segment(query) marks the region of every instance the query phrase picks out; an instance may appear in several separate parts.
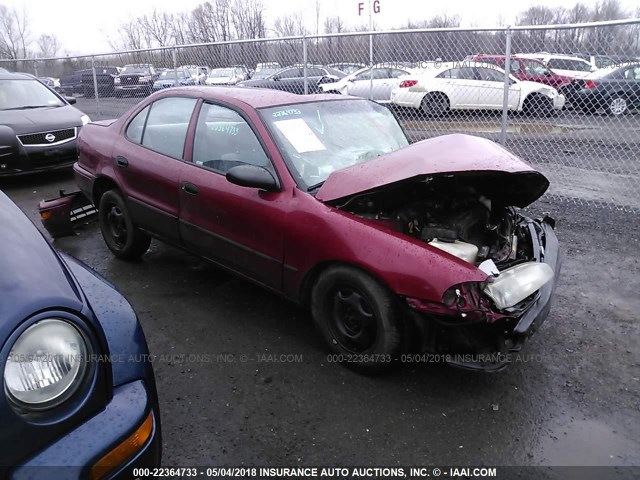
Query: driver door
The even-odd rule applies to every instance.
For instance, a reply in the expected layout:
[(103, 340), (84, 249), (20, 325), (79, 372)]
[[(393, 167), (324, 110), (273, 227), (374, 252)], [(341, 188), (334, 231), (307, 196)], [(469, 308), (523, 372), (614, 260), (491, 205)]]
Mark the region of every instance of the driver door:
[(284, 236), (287, 201), (285, 192), (267, 192), (230, 183), (225, 176), (226, 172), (234, 166), (246, 164), (256, 165), (267, 169), (277, 178), (277, 173), (250, 123), (235, 110), (211, 103), (203, 103), (197, 121), (191, 161), (183, 162), (180, 174), (180, 202), (179, 227), (182, 240), (189, 250), (273, 289), (280, 291), (282, 287)]

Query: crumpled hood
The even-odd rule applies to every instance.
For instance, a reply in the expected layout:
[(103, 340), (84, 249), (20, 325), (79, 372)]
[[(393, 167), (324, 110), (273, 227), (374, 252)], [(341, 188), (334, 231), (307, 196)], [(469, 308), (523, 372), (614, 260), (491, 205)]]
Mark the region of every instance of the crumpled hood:
[(479, 182), (491, 185), (496, 191), (494, 197), (511, 206), (525, 207), (536, 200), (547, 190), (549, 183), (545, 176), (515, 155), (494, 142), (484, 138), (462, 134), (453, 134), (437, 137), (418, 142), (396, 151), (332, 173), (317, 192), (316, 199), (326, 202), (343, 199), (356, 194), (378, 190), (407, 181), (421, 181), (433, 175), (463, 175), (477, 177)]
[(16, 135), (38, 132), (43, 132), (81, 126), (82, 124), (81, 118), (83, 114), (76, 108), (70, 105), (66, 105), (62, 107), (48, 107), (24, 110), (10, 110), (0, 111), (0, 125), (5, 125), (12, 128)]

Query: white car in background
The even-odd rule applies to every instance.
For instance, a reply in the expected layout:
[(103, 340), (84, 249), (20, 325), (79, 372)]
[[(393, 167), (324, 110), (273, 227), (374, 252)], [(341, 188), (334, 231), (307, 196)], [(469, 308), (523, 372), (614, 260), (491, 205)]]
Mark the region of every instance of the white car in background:
[(190, 65), (179, 67), (188, 70), (193, 80), (195, 85), (204, 85), (210, 71), (209, 67), (204, 66)]
[(246, 79), (246, 73), (240, 68), (230, 67), (228, 68), (216, 68), (211, 71), (205, 81), (205, 85), (234, 85)]
[(543, 53), (535, 53), (533, 54), (518, 54), (513, 56), (524, 58), (531, 58), (540, 60), (548, 68), (558, 75), (567, 76), (576, 79), (584, 79), (591, 73), (599, 69), (588, 61), (574, 56)]
[(391, 100), (391, 93), (400, 83), (400, 78), (413, 72), (410, 69), (392, 68), (381, 66), (374, 66), (373, 70), (368, 67), (360, 69), (352, 74), (345, 77), (336, 82), (321, 84), (320, 87), (323, 93), (332, 93), (369, 98), (371, 92), (371, 99), (381, 103), (389, 103)]
[[(504, 89), (504, 69), (490, 65), (472, 66), (463, 62), (442, 65), (438, 68), (425, 69), (402, 78), (398, 87), (391, 92), (391, 101), (394, 105), (422, 110), (427, 116), (440, 116), (452, 110), (499, 110), (503, 109)], [(509, 74), (510, 83), (508, 94), (508, 110), (547, 116), (563, 108), (566, 99), (554, 88), (537, 82), (521, 81)]]

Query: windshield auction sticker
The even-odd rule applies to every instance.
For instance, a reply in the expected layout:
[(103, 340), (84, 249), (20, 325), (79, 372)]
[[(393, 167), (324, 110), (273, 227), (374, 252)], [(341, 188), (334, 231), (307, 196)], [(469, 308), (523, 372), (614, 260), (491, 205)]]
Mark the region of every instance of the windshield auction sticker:
[(294, 148), (299, 153), (327, 150), (326, 148), (311, 129), (304, 119), (298, 118), (296, 119), (289, 119), (274, 122), (274, 125), (279, 129)]

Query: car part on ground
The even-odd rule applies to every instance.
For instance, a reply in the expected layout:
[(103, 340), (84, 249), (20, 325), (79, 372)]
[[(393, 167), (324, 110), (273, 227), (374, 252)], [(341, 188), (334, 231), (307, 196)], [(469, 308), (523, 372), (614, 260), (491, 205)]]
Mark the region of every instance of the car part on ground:
[(45, 228), (54, 239), (65, 236), (75, 235), (75, 229), (81, 223), (87, 222), (97, 215), (97, 209), (92, 205), (90, 200), (85, 197), (83, 193), (79, 191), (70, 193), (61, 190), (58, 198), (47, 200), (43, 200), (39, 203), (38, 208), (42, 223)]

